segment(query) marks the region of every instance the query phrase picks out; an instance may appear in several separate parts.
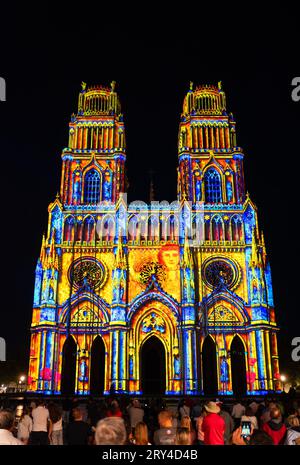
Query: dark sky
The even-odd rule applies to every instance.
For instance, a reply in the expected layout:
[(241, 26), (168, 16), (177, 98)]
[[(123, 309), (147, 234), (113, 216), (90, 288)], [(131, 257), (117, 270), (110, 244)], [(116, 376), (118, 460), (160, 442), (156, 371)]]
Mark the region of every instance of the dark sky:
[(1, 196), (2, 211), (1, 244), (2, 262), (0, 335), (7, 339), (8, 359), (27, 368), (35, 266), (40, 248), (42, 235), (47, 225), (47, 208), (59, 189), (61, 164), (61, 150), (67, 145), (70, 114), (77, 111), (77, 100), (81, 82), (109, 85), (112, 80), (116, 80), (126, 124), (128, 177), (130, 182), (129, 199), (149, 200), (149, 169), (154, 171), (155, 193), (159, 200), (176, 200), (177, 134), (183, 99), (191, 80), (196, 84), (222, 81), (227, 97), (227, 110), (232, 111), (237, 122), (238, 145), (244, 148), (246, 187), (258, 207), (260, 225), (264, 232), (272, 269), (277, 318), (280, 327), (279, 346), (284, 368), (289, 364), (292, 338), (300, 335), (299, 314), (299, 278), (296, 264), (299, 259), (298, 243), (299, 145), (300, 102), (296, 103), (291, 100), (291, 79), (300, 75), (299, 52), (295, 33), (295, 15), (278, 10), (276, 19), (253, 14), (247, 27), (242, 21), (223, 24), (222, 28), (202, 28), (206, 21), (193, 20), (190, 29), (174, 26), (172, 33), (167, 33), (162, 22), (154, 22), (144, 28), (139, 21), (132, 27), (126, 23), (105, 21), (95, 13), (88, 14), (91, 22), (72, 19), (64, 20), (58, 15), (41, 16), (38, 21), (26, 10), (11, 19), (10, 27), (2, 31), (0, 73), (7, 81), (7, 102), (0, 102)]

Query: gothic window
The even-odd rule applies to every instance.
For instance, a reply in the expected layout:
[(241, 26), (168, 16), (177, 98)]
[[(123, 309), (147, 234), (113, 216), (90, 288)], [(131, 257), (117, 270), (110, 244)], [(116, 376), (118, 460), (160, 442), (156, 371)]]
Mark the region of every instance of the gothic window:
[(205, 239), (206, 241), (210, 241), (210, 220), (209, 218), (205, 220)]
[(100, 196), (100, 176), (99, 172), (95, 169), (90, 169), (87, 173), (85, 177), (84, 188), (84, 203), (87, 204), (96, 204), (99, 202)]
[(172, 215), (168, 218), (167, 223), (167, 240), (176, 240), (178, 236), (178, 222), (174, 215)]
[(103, 218), (102, 229), (102, 237), (104, 241), (111, 241), (114, 239), (115, 231), (115, 223), (112, 217), (111, 216), (107, 216)]
[(71, 216), (70, 216), (66, 218), (64, 229), (64, 241), (73, 241), (74, 239), (74, 234), (75, 222), (73, 217)]
[(222, 241), (223, 239), (223, 226), (221, 218), (219, 216), (215, 216), (212, 220), (212, 236), (214, 241)]
[(197, 213), (193, 219), (192, 224), (192, 236), (193, 240), (197, 240), (198, 243), (203, 241), (204, 239), (204, 223), (201, 214)]
[(225, 217), (227, 218), (224, 218), (224, 225), (225, 235), (225, 239), (226, 241), (230, 241), (231, 240), (230, 227), (229, 217)]
[(87, 217), (84, 223), (83, 232), (83, 240), (87, 242), (90, 242), (94, 240), (94, 236), (95, 228), (94, 219), (91, 217)]
[(232, 220), (231, 221), (232, 239), (234, 241), (239, 241), (243, 240), (242, 219), (238, 216), (233, 216)]
[(152, 216), (148, 219), (148, 235), (150, 240), (158, 240), (159, 238), (159, 222), (157, 218), (158, 217)]
[(211, 168), (206, 171), (205, 176), (205, 199), (207, 203), (220, 203), (222, 200), (221, 177), (217, 170), (213, 168)]
[(131, 216), (128, 225), (128, 239), (132, 241), (135, 240), (136, 240), (137, 229), (138, 225), (138, 220), (136, 216), (134, 215), (135, 216)]

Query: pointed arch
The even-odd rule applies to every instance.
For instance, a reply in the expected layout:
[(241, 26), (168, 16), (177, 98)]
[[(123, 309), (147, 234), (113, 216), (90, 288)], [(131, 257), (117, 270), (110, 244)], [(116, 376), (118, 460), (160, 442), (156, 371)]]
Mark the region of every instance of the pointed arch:
[(148, 219), (148, 236), (150, 240), (158, 240), (159, 238), (159, 221), (157, 216), (155, 215), (151, 215)]
[(173, 214), (167, 218), (167, 240), (171, 240), (173, 241), (177, 239), (179, 235), (179, 225), (178, 218)]
[(246, 368), (246, 352), (244, 342), (240, 335), (236, 334), (233, 338), (231, 342), (230, 348), (231, 366), (231, 370), (232, 388), (234, 395), (239, 396), (245, 395), (247, 391)]
[(204, 395), (209, 396), (215, 396), (218, 392), (218, 383), (217, 360), (217, 348), (216, 344), (211, 335), (207, 335), (204, 340), (202, 346), (202, 367), (203, 389)]
[(211, 221), (212, 231), (212, 239), (215, 241), (222, 241), (224, 238), (224, 231), (222, 218), (218, 215), (214, 215), (216, 216), (213, 216)]
[(132, 241), (135, 241), (138, 236), (138, 219), (136, 215), (131, 215), (133, 216), (130, 216), (128, 224), (128, 239)]
[(235, 241), (242, 241), (243, 239), (243, 223), (242, 218), (238, 215), (233, 215), (231, 219), (231, 230), (232, 240)]
[(101, 176), (100, 172), (95, 168), (91, 168), (91, 169), (87, 171), (84, 177), (84, 204), (95, 204), (99, 203), (100, 199)]
[(111, 241), (114, 239), (115, 233), (115, 220), (113, 216), (109, 214), (102, 216), (101, 218), (97, 223), (97, 238), (104, 241)]
[(141, 387), (144, 395), (164, 395), (166, 390), (166, 350), (164, 345), (160, 338), (153, 334), (143, 341), (140, 347), (140, 365)]
[(105, 383), (105, 345), (101, 336), (97, 335), (94, 340), (91, 347), (90, 384), (90, 394), (96, 396), (102, 396), (104, 391)]
[(75, 393), (76, 381), (76, 373), (77, 351), (77, 345), (72, 335), (70, 335), (65, 341), (63, 348), (62, 357), (62, 365), (61, 388), (61, 393), (64, 395), (72, 395)]
[(222, 182), (221, 175), (218, 170), (214, 167), (209, 167), (205, 172), (204, 177), (204, 181), (205, 199), (206, 203), (222, 203)]
[(91, 216), (87, 216), (84, 221), (83, 226), (83, 241), (90, 242), (94, 241), (95, 237), (95, 221), (93, 217)]
[(75, 229), (75, 220), (73, 216), (70, 215), (66, 217), (64, 224), (64, 241), (74, 241)]

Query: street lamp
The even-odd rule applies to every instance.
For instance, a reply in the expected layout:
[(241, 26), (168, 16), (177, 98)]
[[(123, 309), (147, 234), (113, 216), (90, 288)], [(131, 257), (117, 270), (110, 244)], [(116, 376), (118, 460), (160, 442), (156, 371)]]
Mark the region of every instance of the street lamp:
[(24, 387), (24, 382), (26, 378), (24, 375), (21, 375), (19, 379), (19, 390), (22, 391)]
[(284, 388), (284, 383), (285, 383), (287, 379), (285, 375), (281, 375), (280, 378), (280, 379), (282, 383), (282, 392)]

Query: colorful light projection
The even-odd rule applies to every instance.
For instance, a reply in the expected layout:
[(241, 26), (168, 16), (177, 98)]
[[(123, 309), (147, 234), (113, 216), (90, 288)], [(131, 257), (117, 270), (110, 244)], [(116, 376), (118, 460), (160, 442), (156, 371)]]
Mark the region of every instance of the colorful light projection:
[[(280, 390), (277, 337), (270, 269), (263, 234), (258, 225), (257, 210), (249, 195), (245, 193), (242, 149), (237, 146), (233, 114), (226, 111), (226, 100), (222, 85), (194, 87), (192, 82), (184, 101), (179, 130), (178, 149), (178, 201), (171, 211), (162, 203), (149, 207), (136, 202), (127, 207), (124, 198), (125, 129), (114, 81), (109, 88), (100, 86), (88, 87), (82, 82), (77, 115), (73, 114), (69, 126), (69, 143), (62, 153), (62, 172), (60, 193), (50, 206), (47, 235), (43, 239), (36, 270), (28, 383), (30, 391), (45, 393), (107, 394), (112, 389), (119, 393), (143, 394), (144, 352), (151, 349), (152, 340), (159, 341), (162, 379), (161, 387), (167, 395), (258, 394)], [(193, 235), (187, 240), (186, 225), (189, 221)]]

